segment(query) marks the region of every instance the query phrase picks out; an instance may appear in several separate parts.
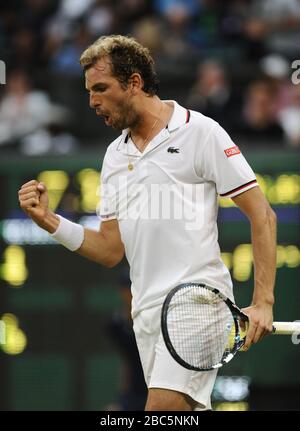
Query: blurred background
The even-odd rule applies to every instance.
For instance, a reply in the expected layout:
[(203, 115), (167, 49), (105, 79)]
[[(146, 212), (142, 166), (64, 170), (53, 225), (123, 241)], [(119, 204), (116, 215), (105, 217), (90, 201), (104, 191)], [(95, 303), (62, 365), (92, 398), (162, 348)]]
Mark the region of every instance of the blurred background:
[[(17, 191), (24, 182), (36, 178), (46, 183), (50, 192), (51, 207), (61, 214), (86, 226), (98, 228), (99, 222), (95, 214), (100, 169), (107, 144), (118, 135), (98, 119), (90, 108), (78, 59), (82, 50), (99, 36), (114, 33), (131, 35), (150, 48), (155, 59), (160, 82), (160, 96), (165, 99), (175, 99), (188, 108), (198, 110), (219, 122), (241, 148), (257, 174), (261, 187), (278, 216), (277, 278), (275, 320), (300, 320), (300, 60), (300, 0), (119, 0), (11, 0), (0, 5), (0, 192), (0, 410), (143, 410), (146, 393), (132, 330), (130, 315), (130, 284), (126, 262), (110, 270), (87, 261), (51, 241), (50, 237), (30, 222), (18, 208)], [(220, 371), (213, 394), (213, 405), (215, 410), (300, 410), (300, 335), (292, 337), (269, 337), (246, 353), (241, 353), (227, 366)], [(249, 224), (230, 200), (221, 199), (219, 215), (220, 242), (224, 260), (232, 274), (237, 302), (241, 307), (249, 304), (254, 283)]]

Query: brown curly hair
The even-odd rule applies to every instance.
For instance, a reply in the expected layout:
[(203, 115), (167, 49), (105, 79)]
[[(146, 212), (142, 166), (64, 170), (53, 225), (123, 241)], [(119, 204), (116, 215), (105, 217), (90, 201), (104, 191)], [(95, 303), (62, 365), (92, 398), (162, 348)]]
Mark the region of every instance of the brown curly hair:
[(111, 69), (112, 73), (121, 84), (126, 87), (130, 78), (133, 73), (139, 73), (143, 81), (143, 91), (152, 96), (157, 95), (159, 81), (154, 66), (154, 61), (148, 49), (140, 44), (134, 38), (120, 35), (111, 35), (109, 36), (102, 36), (98, 39), (83, 52), (80, 58), (80, 63), (84, 70), (86, 70), (93, 66), (98, 60), (106, 56), (110, 57), (111, 63)]

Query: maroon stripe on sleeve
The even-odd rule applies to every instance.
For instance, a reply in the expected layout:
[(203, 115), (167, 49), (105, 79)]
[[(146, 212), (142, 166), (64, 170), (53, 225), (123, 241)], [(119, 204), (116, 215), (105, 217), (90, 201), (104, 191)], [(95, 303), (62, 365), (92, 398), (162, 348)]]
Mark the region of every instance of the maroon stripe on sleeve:
[(223, 194), (220, 194), (220, 196), (225, 197), (240, 190), (241, 190), (246, 187), (252, 184), (257, 183), (257, 180), (253, 180), (249, 182), (234, 189)]
[(109, 214), (105, 214), (101, 215), (100, 213), (100, 217), (104, 219), (108, 218), (113, 217), (117, 214), (116, 213), (113, 213)]

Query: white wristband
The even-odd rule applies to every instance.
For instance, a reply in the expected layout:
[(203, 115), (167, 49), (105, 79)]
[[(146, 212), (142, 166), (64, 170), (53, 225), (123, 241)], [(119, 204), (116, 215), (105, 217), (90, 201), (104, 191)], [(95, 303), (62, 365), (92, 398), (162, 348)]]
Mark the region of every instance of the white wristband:
[(60, 221), (58, 228), (53, 234), (50, 234), (54, 239), (70, 250), (73, 251), (77, 250), (82, 245), (84, 238), (84, 229), (82, 225), (72, 222), (59, 215)]

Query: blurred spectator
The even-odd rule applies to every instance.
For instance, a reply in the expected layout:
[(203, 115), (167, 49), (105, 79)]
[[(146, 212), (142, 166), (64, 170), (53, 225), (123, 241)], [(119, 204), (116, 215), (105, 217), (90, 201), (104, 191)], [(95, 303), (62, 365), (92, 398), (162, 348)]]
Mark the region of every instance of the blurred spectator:
[(36, 131), (26, 136), (20, 140), (20, 149), (23, 154), (27, 156), (54, 155), (64, 156), (74, 152), (78, 147), (78, 141), (65, 127), (59, 120), (53, 120), (53, 123), (44, 128), (36, 130)]
[(299, 0), (254, 0), (250, 5), (250, 17), (246, 20), (244, 29), (246, 37), (255, 42), (260, 42), (268, 53), (280, 53), (294, 59), (300, 52), (300, 4)]
[(37, 50), (37, 41), (36, 36), (31, 28), (23, 26), (17, 29), (12, 38), (12, 51), (15, 53), (9, 64), (14, 66), (12, 67), (23, 67), (28, 70), (35, 66), (39, 63), (39, 58), (36, 54)]
[(163, 19), (165, 30), (162, 36), (162, 42), (164, 49), (164, 54), (171, 59), (176, 58), (186, 59), (191, 56), (192, 47), (189, 43), (189, 34), (192, 21), (196, 14), (199, 8), (199, 2), (195, 0), (190, 0), (186, 1), (180, 0), (163, 0), (154, 2), (156, 12), (157, 11)]
[(292, 85), (290, 78), (290, 65), (288, 61), (282, 56), (277, 54), (271, 54), (262, 58), (260, 62), (260, 66), (264, 76), (267, 78), (270, 84), (273, 88), (274, 94), (276, 94), (276, 97), (274, 105), (274, 112), (276, 117), (280, 111), (291, 103)]
[(2, 25), (4, 31), (2, 38), (4, 47), (5, 59), (11, 68), (25, 68), (32, 71), (35, 67), (41, 67), (43, 64), (43, 45), (45, 41), (44, 36), (44, 28), (49, 17), (53, 14), (56, 9), (58, 1), (44, 0), (23, 0), (25, 1), (12, 0), (1, 6), (0, 21), (0, 30)]
[(300, 84), (292, 86), (292, 101), (290, 106), (286, 107), (279, 112), (279, 118), (281, 125), (283, 128), (289, 145), (295, 147), (300, 147)]
[(154, 0), (154, 6), (156, 11), (163, 15), (171, 15), (175, 13), (180, 13), (180, 16), (191, 16), (197, 13), (202, 2), (197, 0)]
[(114, 313), (108, 327), (110, 333), (123, 358), (123, 365), (119, 398), (117, 404), (107, 406), (106, 410), (120, 410), (125, 411), (129, 410), (133, 411), (144, 410), (147, 394), (147, 388), (145, 382), (141, 363), (136, 344), (131, 315), (131, 293), (130, 289), (131, 285), (127, 269), (121, 274), (120, 281), (120, 293), (122, 301), (122, 309)]
[(248, 15), (249, 11), (249, 0), (233, 0), (229, 1), (223, 2), (218, 2), (220, 7), (222, 7), (221, 11), (220, 11), (222, 19), (221, 20), (221, 31), (222, 37), (227, 39), (231, 41), (231, 43), (238, 43), (243, 33), (243, 24)]
[[(40, 83), (53, 98), (68, 106), (74, 116), (73, 131), (78, 137), (99, 142), (99, 123), (84, 107), (84, 83), (76, 80), (82, 73), (78, 59), (81, 52), (92, 40), (104, 34), (112, 33), (131, 34), (151, 50), (158, 67), (162, 94), (167, 98), (176, 90), (179, 103), (188, 103), (191, 109), (196, 109), (213, 118), (229, 131), (252, 124), (253, 110), (247, 107), (255, 103), (247, 101), (244, 111), (252, 114), (237, 115), (244, 84), (264, 76), (272, 86), (274, 94), (272, 98), (272, 112), (275, 117), (289, 107), (295, 110), (295, 101), (291, 102), (291, 90), (288, 76), (290, 72), (289, 61), (300, 56), (300, 0), (229, 0), (222, 2), (215, 0), (41, 0), (11, 0), (0, 5), (0, 59), (6, 62), (7, 70), (26, 69), (33, 81)], [(32, 96), (26, 100), (38, 99), (37, 106), (41, 106), (33, 116), (36, 120), (25, 121), (22, 114), (15, 128), (9, 126), (7, 107), (9, 90), (2, 87), (3, 96), (0, 109), (0, 144), (19, 138), (18, 129), (22, 129), (26, 136), (22, 141), (22, 149), (29, 152), (36, 148), (37, 136), (43, 137), (44, 149), (48, 147), (53, 137), (51, 130), (42, 125), (42, 134), (33, 121), (43, 122), (41, 118), (46, 106), (52, 105), (46, 93), (31, 89)], [(203, 65), (199, 70), (196, 81), (187, 96), (195, 70), (200, 61)], [(280, 126), (275, 122), (270, 128), (271, 137), (280, 135)], [(101, 127), (101, 135), (104, 142), (111, 137), (107, 129)], [(251, 132), (261, 135), (264, 128), (251, 127)], [(51, 120), (54, 125), (67, 133), (66, 126), (61, 122), (57, 124)], [(242, 117), (239, 125), (236, 124), (238, 116)], [(254, 112), (262, 110), (255, 107)], [(21, 109), (17, 105), (16, 112)], [(226, 73), (223, 64), (227, 66)]]
[(88, 32), (92, 35), (93, 39), (102, 35), (112, 33), (114, 28), (114, 13), (111, 1), (107, 0), (96, 0), (93, 5), (87, 13), (85, 20), (86, 25)]
[(45, 92), (32, 88), (28, 76), (22, 71), (15, 71), (10, 74), (5, 87), (5, 92), (0, 102), (0, 145), (9, 144), (14, 143), (25, 136), (44, 128), (58, 119), (61, 121), (68, 115), (64, 108), (52, 104), (48, 96)]
[(45, 32), (46, 38), (43, 49), (43, 56), (50, 62), (52, 57), (56, 54), (56, 52), (60, 50), (64, 42), (72, 40), (74, 33), (74, 25), (71, 19), (67, 16), (61, 13), (60, 9), (58, 12), (52, 15), (49, 19), (45, 28)]
[(153, 13), (152, 0), (119, 0), (116, 4), (114, 10), (114, 14), (116, 18), (116, 26), (118, 30), (118, 33), (122, 32), (123, 34), (130, 33), (133, 27), (141, 21), (149, 18), (153, 17)]
[(224, 67), (219, 62), (212, 60), (208, 60), (199, 65), (196, 81), (191, 89), (186, 101), (186, 104), (188, 108), (198, 111), (212, 118), (221, 124), (227, 131), (231, 131), (233, 121), (238, 110), (239, 106), (237, 97), (233, 95), (233, 91), (226, 75)]
[(82, 70), (79, 63), (79, 58), (81, 53), (92, 40), (105, 34), (112, 33), (114, 26), (114, 17), (111, 2), (107, 0), (91, 0), (87, 2), (71, 2), (68, 0), (63, 0), (57, 12), (49, 21), (46, 29), (47, 39), (44, 48), (44, 54), (49, 60), (50, 69), (54, 72), (73, 74), (81, 74)]
[(141, 20), (136, 23), (133, 27), (132, 32), (133, 35), (140, 43), (148, 48), (155, 59), (157, 59), (161, 53), (163, 56), (163, 43), (162, 39), (163, 29), (162, 23), (155, 17), (150, 17)]
[(84, 0), (86, 1), (78, 0), (60, 0), (60, 7), (59, 14), (71, 20), (76, 20), (83, 16), (91, 7), (94, 4), (95, 0)]
[(5, 88), (5, 92), (0, 104), (0, 142), (3, 143), (9, 142), (35, 130), (44, 124), (47, 120), (50, 109), (50, 103), (47, 95), (41, 91), (33, 90), (30, 85), (28, 76), (23, 71), (14, 71), (9, 77)]
[[(68, 40), (65, 42), (59, 41), (57, 45), (53, 39), (52, 50), (53, 51), (49, 62), (49, 66), (52, 71), (56, 73), (61, 73), (77, 75), (82, 75), (82, 69), (80, 65), (78, 60), (82, 52), (89, 43), (91, 39), (86, 27), (83, 25), (78, 25), (74, 39)], [(56, 53), (54, 51), (56, 47)]]
[(224, 42), (222, 36), (222, 22), (224, 11), (224, 3), (217, 0), (203, 0), (198, 3), (198, 8), (193, 17), (192, 24), (188, 34), (188, 38), (191, 44), (199, 48), (201, 54), (206, 54), (210, 52), (214, 53), (216, 49), (221, 52), (222, 47), (224, 50)]
[(258, 81), (255, 81), (250, 84), (247, 90), (241, 117), (239, 122), (234, 129), (234, 135), (242, 142), (246, 142), (251, 144), (251, 146), (257, 145), (261, 146), (265, 145), (282, 145), (284, 136), (282, 127), (281, 127), (276, 118), (275, 111), (276, 95), (270, 82), (265, 80)]

